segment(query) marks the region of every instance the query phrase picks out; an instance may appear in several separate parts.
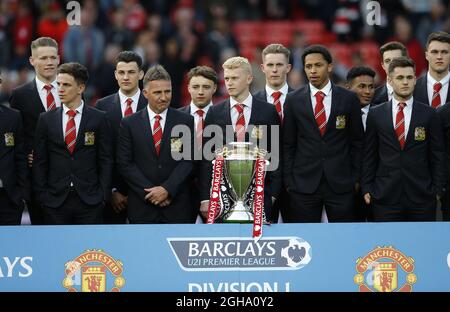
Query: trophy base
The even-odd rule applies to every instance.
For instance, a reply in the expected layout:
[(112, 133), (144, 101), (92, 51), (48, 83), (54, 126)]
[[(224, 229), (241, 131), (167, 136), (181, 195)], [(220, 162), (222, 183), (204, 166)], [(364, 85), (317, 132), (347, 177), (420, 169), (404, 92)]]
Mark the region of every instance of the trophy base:
[(222, 222), (225, 223), (253, 223), (253, 214), (245, 208), (245, 207), (242, 202), (239, 201), (235, 207), (229, 213), (224, 216)]

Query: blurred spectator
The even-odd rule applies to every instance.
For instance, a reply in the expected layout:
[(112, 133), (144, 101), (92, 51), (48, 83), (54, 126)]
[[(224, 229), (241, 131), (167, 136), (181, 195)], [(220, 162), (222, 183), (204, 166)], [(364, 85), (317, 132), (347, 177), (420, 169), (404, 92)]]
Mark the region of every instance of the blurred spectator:
[(261, 64), (263, 63), (262, 58), (262, 49), (259, 47), (255, 47), (253, 57), (250, 63), (252, 68), (252, 72), (253, 78), (250, 88), (251, 94), (255, 93), (260, 90), (264, 90), (266, 83), (266, 78), (264, 73), (261, 68)]
[(416, 67), (416, 75), (419, 76), (426, 70), (427, 66), (424, 55), (424, 51), (420, 43), (414, 37), (412, 26), (408, 19), (403, 15), (397, 15), (394, 20), (394, 37), (389, 40), (392, 41), (398, 41), (404, 44), (408, 51), (409, 57), (415, 61)]
[(30, 8), (27, 3), (23, 1), (24, 2), (20, 2), (14, 24), (13, 31), (14, 45), (16, 50), (21, 50), (22, 47), (28, 47), (31, 41), (33, 34), (33, 27), (34, 19), (31, 13)]
[(100, 64), (103, 56), (104, 42), (104, 34), (94, 25), (96, 20), (97, 12), (96, 7), (87, 9), (84, 6), (81, 11), (81, 26), (74, 25), (69, 27), (69, 29), (64, 38), (63, 56), (65, 62), (78, 62), (86, 66), (90, 72), (94, 71)]
[(436, 31), (443, 31), (450, 32), (450, 19), (449, 12), (446, 7), (444, 3), (440, 0), (432, 1), (430, 15), (424, 16), (420, 21), (417, 28), (417, 38), (420, 42), (423, 48), (426, 44), (427, 40), (429, 34)]
[(37, 27), (37, 36), (47, 37), (51, 37), (56, 40), (59, 46), (59, 53), (62, 54), (63, 52), (62, 44), (64, 36), (68, 29), (68, 26), (65, 14), (62, 9), (60, 4), (57, 2), (52, 2), (48, 7), (48, 9), (43, 12), (43, 15), (39, 21)]
[(180, 57), (180, 48), (176, 39), (174, 38), (170, 38), (165, 43), (163, 56), (161, 60), (161, 65), (169, 72), (171, 76), (172, 88), (172, 100), (170, 105), (175, 108), (183, 106), (183, 99), (181, 99), (181, 89), (185, 72), (189, 69), (188, 65)]
[(145, 29), (147, 16), (146, 12), (140, 3), (136, 0), (123, 0), (123, 10), (125, 14), (125, 24), (128, 29), (134, 32), (137, 32)]
[(104, 59), (98, 69), (96, 74), (97, 78), (97, 96), (101, 98), (114, 93), (117, 92), (117, 85), (115, 82), (114, 74), (115, 70), (115, 60), (117, 55), (123, 50), (121, 46), (116, 44), (108, 44), (106, 48), (105, 47)]
[(128, 50), (132, 48), (135, 38), (134, 33), (129, 29), (125, 27), (125, 21), (126, 17), (125, 12), (123, 8), (119, 7), (111, 13), (111, 26), (107, 28), (105, 38), (107, 43), (110, 43), (121, 46), (123, 50)]
[(220, 56), (220, 52), (227, 48), (231, 48), (237, 50), (238, 46), (236, 41), (233, 35), (230, 30), (230, 26), (228, 21), (223, 17), (213, 22), (213, 27), (211, 31), (207, 34), (206, 43), (206, 50), (208, 54), (214, 63), (218, 63)]

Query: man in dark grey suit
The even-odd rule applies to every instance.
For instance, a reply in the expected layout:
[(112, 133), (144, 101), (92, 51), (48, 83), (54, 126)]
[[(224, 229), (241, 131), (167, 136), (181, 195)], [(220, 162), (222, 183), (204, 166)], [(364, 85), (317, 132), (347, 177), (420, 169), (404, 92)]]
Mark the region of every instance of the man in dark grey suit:
[(290, 198), (290, 208), (282, 210), (283, 220), (287, 222), (320, 222), (324, 205), (329, 222), (347, 222), (355, 220), (354, 213), (353, 195), (359, 186), (363, 132), (361, 117), (360, 106), (357, 96), (352, 92), (331, 83), (329, 78), (333, 66), (331, 54), (324, 46), (314, 45), (304, 50), (302, 57), (309, 84), (302, 88), (288, 94), (285, 105), (285, 116), (283, 130), (283, 175)]
[(428, 62), (428, 69), (427, 73), (418, 79), (414, 91), (414, 95), (415, 99), (423, 103), (425, 103), (435, 108), (450, 102), (449, 82), (450, 76), (449, 68), (450, 64), (450, 36), (447, 32), (441, 31), (430, 33), (427, 42), (425, 55)]
[[(139, 89), (139, 82), (143, 77), (142, 64), (142, 60), (140, 56), (134, 52), (130, 51), (122, 51), (116, 58), (116, 64), (115, 77), (119, 86), (118, 92), (110, 95), (98, 100), (95, 105), (96, 108), (106, 112), (112, 131), (112, 138), (113, 146), (117, 146), (119, 129), (122, 118), (141, 110), (147, 106), (147, 101)], [(103, 220), (105, 224), (122, 224), (126, 223), (127, 210), (127, 200), (128, 188), (125, 182), (118, 172), (117, 165), (115, 160), (113, 176), (112, 192), (111, 201), (105, 205), (104, 217)], [(114, 148), (113, 155), (116, 160), (115, 150)]]
[(435, 110), (428, 105), (419, 102), (412, 97), (416, 80), (415, 73), (415, 64), (411, 59), (402, 57), (394, 59), (389, 66), (389, 82), (394, 90), (394, 98), (390, 101), (371, 109), (368, 115), (362, 178), (362, 191), (367, 204), (373, 203), (374, 221), (434, 221), (436, 217), (436, 200), (442, 197), (445, 175), (444, 141), (440, 118)]

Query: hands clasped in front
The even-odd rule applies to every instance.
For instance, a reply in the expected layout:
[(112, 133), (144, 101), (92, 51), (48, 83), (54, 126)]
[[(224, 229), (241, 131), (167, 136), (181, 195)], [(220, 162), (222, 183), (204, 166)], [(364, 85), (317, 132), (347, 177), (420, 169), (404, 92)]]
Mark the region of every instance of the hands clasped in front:
[(171, 199), (168, 192), (167, 191), (164, 187), (160, 186), (144, 189), (147, 193), (145, 197), (145, 201), (147, 201), (155, 205), (157, 205), (161, 207), (165, 207), (169, 205), (171, 203)]

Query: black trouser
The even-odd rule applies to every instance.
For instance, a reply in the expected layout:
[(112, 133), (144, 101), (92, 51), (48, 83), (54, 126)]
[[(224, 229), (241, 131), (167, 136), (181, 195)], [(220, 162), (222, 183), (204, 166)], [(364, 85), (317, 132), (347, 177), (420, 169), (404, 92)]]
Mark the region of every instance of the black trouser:
[(335, 193), (330, 186), (323, 175), (318, 188), (313, 194), (307, 194), (291, 192), (289, 193), (290, 201), (290, 206), (288, 209), (284, 209), (283, 220), (286, 223), (293, 223), (297, 222), (302, 223), (306, 222), (317, 223), (321, 222), (322, 211), (324, 206), (325, 206), (326, 211), (329, 222), (351, 222), (355, 221), (354, 210), (354, 192), (352, 191), (344, 193)]
[(127, 208), (126, 208), (118, 213), (113, 209), (111, 202), (107, 202), (103, 210), (103, 223), (106, 224), (126, 224), (127, 216)]
[[(443, 221), (450, 221), (450, 191), (447, 191), (444, 195), (441, 201), (442, 205), (441, 206)], [(447, 188), (449, 187), (448, 185)]]
[(355, 214), (355, 221), (360, 222), (364, 222), (368, 221), (372, 223), (373, 219), (372, 205), (368, 205), (366, 204), (364, 198), (360, 191), (356, 193), (355, 193), (354, 197), (355, 209), (354, 208)]
[(76, 191), (70, 191), (66, 199), (60, 207), (55, 208), (43, 206), (45, 224), (50, 225), (59, 225), (92, 224), (102, 224), (102, 213), (104, 204), (102, 203), (95, 205), (87, 205), (81, 200)]
[(406, 195), (402, 195), (399, 203), (391, 204), (381, 204), (374, 200), (373, 203), (373, 209), (374, 221), (378, 222), (382, 222), (423, 221), (436, 221), (436, 200), (431, 200), (425, 203), (419, 204), (412, 202), (408, 199)]
[(4, 188), (0, 188), (0, 225), (21, 225), (21, 220), (23, 209), (23, 205), (18, 205), (11, 201)]

